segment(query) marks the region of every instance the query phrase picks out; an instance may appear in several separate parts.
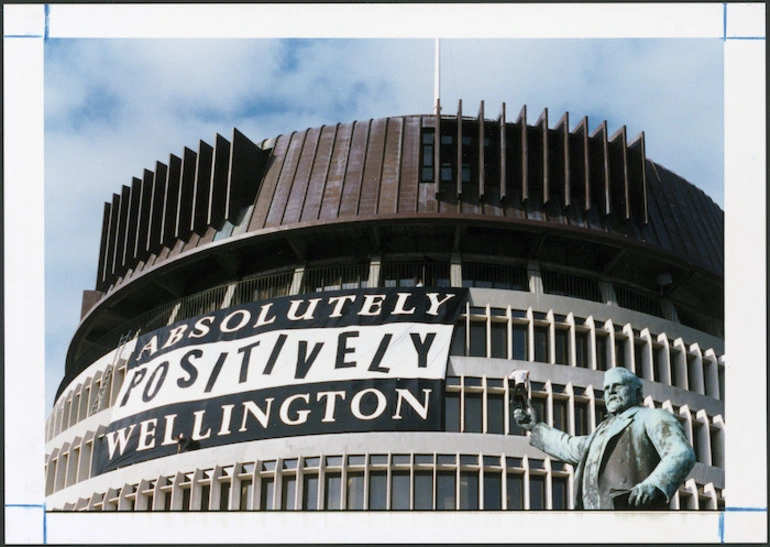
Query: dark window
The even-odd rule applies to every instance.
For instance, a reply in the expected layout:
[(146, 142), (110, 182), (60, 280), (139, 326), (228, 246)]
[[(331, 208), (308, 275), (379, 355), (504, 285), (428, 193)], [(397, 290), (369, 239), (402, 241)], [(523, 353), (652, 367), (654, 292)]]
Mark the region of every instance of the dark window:
[(387, 509), (386, 501), (387, 491), (387, 475), (385, 471), (371, 471), (369, 474), (369, 510), (382, 510)]
[(171, 509), (171, 494), (170, 492), (166, 492), (161, 495), (163, 495), (164, 509), (166, 511), (170, 511)]
[(303, 486), (302, 509), (307, 510), (314, 510), (318, 509), (319, 476), (315, 474), (307, 474), (303, 476)]
[(347, 509), (352, 510), (363, 510), (364, 506), (364, 472), (348, 472), (347, 477)]
[(482, 321), (470, 321), (470, 339), (469, 356), (486, 357), (486, 322)]
[(686, 356), (687, 361), (688, 385), (691, 391), (695, 391), (699, 383), (697, 380), (697, 364), (696, 357), (688, 355)]
[(445, 431), (452, 432), (460, 432), (460, 393), (455, 392), (453, 393), (446, 393), (445, 400)]
[(568, 330), (555, 329), (555, 352), (556, 364), (560, 364), (564, 365), (568, 364), (568, 357), (569, 353), (568, 346)]
[(284, 476), (282, 482), (282, 499), (281, 508), (288, 510), (295, 510), (296, 490), (296, 485), (297, 483), (295, 474), (288, 476)]
[(422, 143), (421, 180), (423, 182), (433, 182), (434, 178), (433, 160), (434, 160), (434, 129), (424, 129), (422, 135)]
[(324, 500), (325, 502), (324, 507), (328, 510), (336, 510), (341, 509), (341, 473), (326, 473), (325, 478), (325, 491)]
[(537, 362), (549, 363), (548, 330), (548, 326), (536, 326), (534, 329), (534, 337), (535, 353), (534, 360)]
[(576, 331), (576, 367), (589, 368), (588, 340), (588, 333)]
[(493, 434), (504, 434), (504, 399), (502, 394), (488, 394), (487, 401), (487, 432)]
[(701, 440), (701, 435), (700, 435), (703, 425), (697, 422), (693, 422), (693, 433), (692, 437), (693, 443), (693, 448), (695, 453), (696, 461), (700, 462), (705, 463), (706, 459), (705, 458), (706, 455)]
[(208, 511), (210, 502), (210, 494), (211, 490), (209, 485), (201, 485), (201, 500), (200, 511)]
[(522, 510), (524, 507), (524, 494), (523, 475), (515, 474), (509, 472), (506, 479), (507, 485), (507, 506), (508, 510)]
[(469, 432), (478, 433), (482, 432), (482, 393), (469, 393), (465, 392), (465, 407), (464, 411), (465, 425), (464, 431)]
[(567, 488), (567, 477), (558, 477), (554, 476), (552, 479), (552, 494), (553, 510), (566, 510), (568, 501)]
[(491, 322), (491, 358), (507, 358), (507, 324), (499, 322)]
[(456, 323), (454, 329), (450, 349), (450, 355), (465, 356), (466, 320), (462, 319)]
[(596, 335), (596, 358), (597, 370), (606, 371), (608, 362), (607, 357), (607, 337)]
[(634, 340), (634, 355), (635, 363), (637, 374), (641, 375), (642, 366), (643, 362), (643, 356), (644, 342), (640, 340)]
[(441, 510), (455, 510), (455, 480), (456, 476), (454, 471), (439, 471), (437, 474), (437, 498), (436, 509)]
[[(253, 509), (253, 502), (252, 498), (253, 488), (253, 484), (251, 479), (250, 479), (240, 481), (240, 510), (249, 510)], [(272, 509), (272, 502), (273, 498), (272, 494), (273, 478), (267, 478), (262, 480), (262, 498), (261, 509)], [(269, 489), (269, 496), (265, 495)]]
[(588, 402), (575, 401), (575, 435), (588, 435), (589, 431), (589, 415)]
[(414, 510), (428, 510), (432, 509), (433, 477), (432, 471), (414, 471), (414, 478), (415, 483), (414, 494)]
[(460, 475), (460, 509), (465, 510), (474, 510), (479, 508), (479, 476), (477, 471), (462, 471)]
[(616, 366), (621, 367), (626, 367), (625, 343), (625, 339), (616, 337), (615, 340)]
[(562, 431), (566, 431), (568, 426), (567, 421), (567, 401), (562, 399), (553, 399), (553, 427)]
[(544, 393), (539, 396), (535, 396), (534, 393), (531, 402), (532, 406), (533, 406), (536, 412), (538, 419), (545, 422), (547, 418), (546, 413), (546, 399)]
[(391, 507), (395, 510), (406, 510), (410, 509), (410, 483), (409, 472), (398, 471), (391, 474)]
[(517, 324), (513, 324), (513, 359), (525, 361), (528, 360), (528, 347), (527, 342), (528, 338), (527, 333), (527, 325)]
[(511, 290), (528, 291), (528, 275), (526, 266), (522, 265), (507, 265), (475, 263), (463, 263), (462, 267), (463, 279), (463, 287), (497, 288)]
[(545, 495), (546, 477), (539, 475), (530, 475), (529, 485), (530, 495), (530, 509), (535, 510), (540, 510), (545, 509)]
[(662, 382), (668, 377), (666, 364), (667, 352), (666, 347), (661, 347), (653, 352), (655, 371), (655, 378), (657, 382)]
[(186, 488), (182, 488), (182, 504), (181, 511), (190, 511), (190, 505), (191, 491), (189, 487), (184, 487)]
[(485, 471), (484, 476), (484, 510), (497, 510), (502, 508), (502, 474), (498, 472)]
[(219, 511), (225, 511), (228, 509), (229, 503), (230, 490), (231, 486), (229, 482), (222, 482), (220, 488), (220, 492)]

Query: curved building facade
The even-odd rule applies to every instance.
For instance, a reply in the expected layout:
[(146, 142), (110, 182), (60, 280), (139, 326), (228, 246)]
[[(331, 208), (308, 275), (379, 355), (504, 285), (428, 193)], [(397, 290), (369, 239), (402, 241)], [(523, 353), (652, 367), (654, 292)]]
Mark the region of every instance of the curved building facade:
[(464, 115), (461, 102), (455, 115), (409, 115), (317, 127), (254, 143), (238, 130), (158, 163), (105, 202), (95, 289), (84, 292), (81, 321), (70, 345), (55, 405), (46, 423), (46, 502), (48, 509), (69, 511), (390, 510), (524, 510), (573, 508), (573, 469), (532, 447), (511, 416), (509, 374), (515, 369), (530, 370), (530, 396), (544, 421), (572, 434), (587, 434), (603, 419), (602, 371), (625, 366), (643, 379), (646, 406), (666, 409), (680, 419), (698, 462), (671, 502), (672, 509), (715, 510), (725, 506), (724, 446), (723, 211), (698, 188), (646, 157), (644, 134), (628, 139), (624, 126), (610, 135), (605, 121), (590, 130), (587, 117), (574, 124), (566, 113), (553, 124), (546, 109), (532, 122), (525, 107), (516, 115), (486, 116), (483, 102), (475, 116)]

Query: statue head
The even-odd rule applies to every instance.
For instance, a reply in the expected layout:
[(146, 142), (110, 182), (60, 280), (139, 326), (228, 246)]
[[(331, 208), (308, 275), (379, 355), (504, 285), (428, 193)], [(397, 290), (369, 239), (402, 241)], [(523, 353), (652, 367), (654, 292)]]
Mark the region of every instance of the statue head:
[(643, 397), (642, 383), (638, 377), (627, 369), (620, 367), (616, 367), (605, 372), (604, 379), (604, 399), (608, 414), (613, 415), (618, 414), (631, 407), (640, 405), (642, 401)]

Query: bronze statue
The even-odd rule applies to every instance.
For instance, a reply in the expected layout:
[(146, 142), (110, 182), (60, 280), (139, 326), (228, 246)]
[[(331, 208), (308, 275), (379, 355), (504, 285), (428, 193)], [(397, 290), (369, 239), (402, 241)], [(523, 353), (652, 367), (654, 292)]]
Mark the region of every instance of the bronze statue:
[(589, 436), (571, 436), (539, 421), (534, 409), (528, 401), (525, 408), (515, 407), (514, 416), (520, 427), (531, 432), (530, 444), (555, 458), (575, 466), (574, 483), (576, 509), (667, 509), (672, 496), (694, 466), (695, 455), (678, 420), (666, 410), (641, 407), (642, 385), (638, 377), (625, 368), (612, 368), (604, 374), (604, 394), (607, 416)]

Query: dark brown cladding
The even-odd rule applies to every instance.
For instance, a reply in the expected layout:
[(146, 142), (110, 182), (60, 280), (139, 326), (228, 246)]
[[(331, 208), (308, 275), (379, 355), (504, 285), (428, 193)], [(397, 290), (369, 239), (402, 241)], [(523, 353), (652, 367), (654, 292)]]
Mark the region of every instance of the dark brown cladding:
[(201, 141), (197, 153), (185, 148), (181, 159), (171, 155), (169, 166), (158, 163), (154, 174), (148, 171), (105, 206), (97, 288), (103, 292), (152, 254), (156, 264), (210, 242), (218, 232), (244, 222), (243, 230), (257, 235), (261, 230), (356, 220), (373, 220), (382, 215), (408, 218), (452, 216), (484, 217), (512, 223), (533, 221), (587, 231), (587, 235), (610, 234), (652, 246), (722, 277), (723, 265), (723, 212), (700, 190), (646, 158), (644, 132), (628, 140), (624, 126), (610, 135), (605, 120), (590, 130), (586, 116), (570, 131), (569, 113), (564, 113), (551, 129), (547, 109), (529, 126), (525, 105), (513, 122), (507, 121), (505, 103), (496, 119), (485, 119), (483, 102), (476, 117), (463, 116), (461, 103), (455, 116), (405, 116), (359, 121), (297, 131), (258, 147), (235, 129), (229, 141), (217, 134), (214, 147)]

